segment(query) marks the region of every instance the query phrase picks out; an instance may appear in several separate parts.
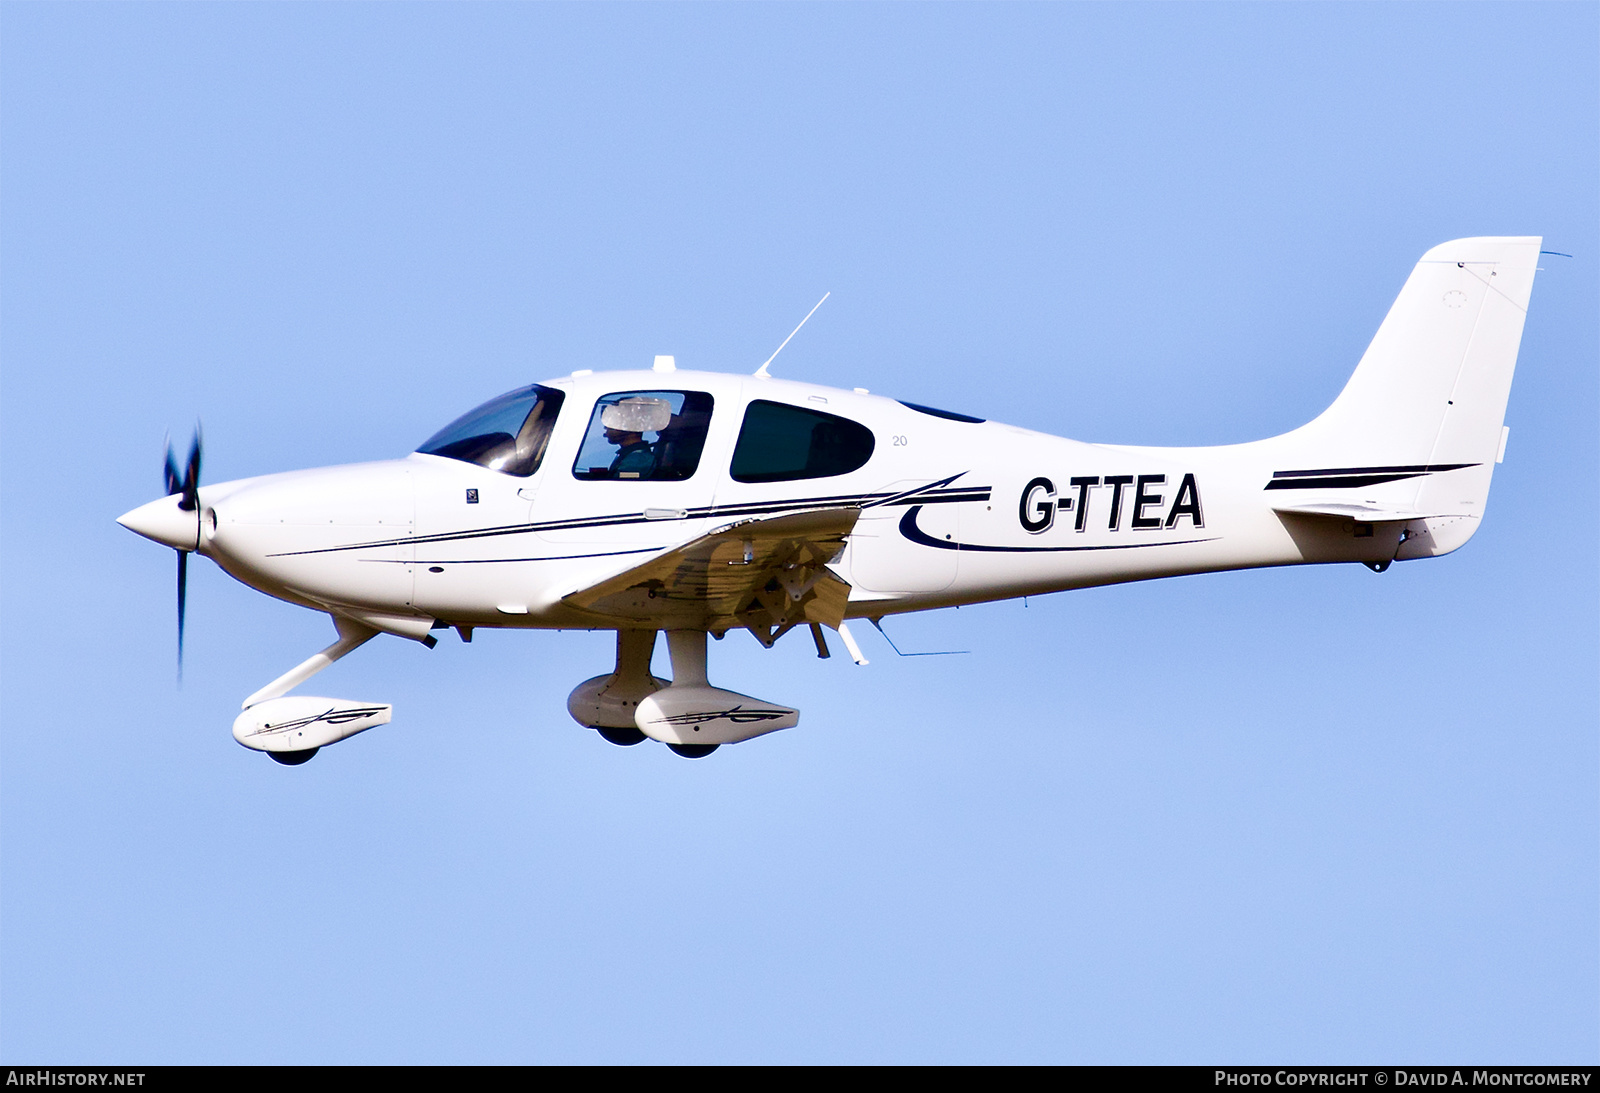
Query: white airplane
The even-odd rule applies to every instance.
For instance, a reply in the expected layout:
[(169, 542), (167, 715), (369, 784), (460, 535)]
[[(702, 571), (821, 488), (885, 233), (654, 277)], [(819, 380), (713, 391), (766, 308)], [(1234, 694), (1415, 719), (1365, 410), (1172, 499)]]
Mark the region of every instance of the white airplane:
[[(1374, 569), (1457, 550), (1477, 529), (1508, 432), (1502, 424), (1541, 243), (1539, 237), (1493, 237), (1446, 242), (1422, 256), (1338, 400), (1310, 424), (1271, 439), (1222, 447), (1166, 448), (1082, 443), (875, 395), (771, 378), (765, 365), (753, 376), (680, 371), (663, 355), (650, 371), (581, 372), (508, 392), (453, 421), (404, 459), (290, 472), (200, 487), (199, 436), (181, 473), (168, 452), (168, 494), (119, 518), (128, 529), (179, 551), (180, 657), (187, 554), (199, 553), (263, 593), (331, 615), (339, 640), (245, 699), (234, 738), (286, 765), (390, 719), (390, 705), (287, 693), (380, 632), (434, 645), (433, 631), (452, 628), (467, 642), (477, 627), (616, 630), (616, 667), (577, 686), (567, 701), (572, 717), (617, 745), (656, 739), (687, 758), (797, 724), (798, 710), (710, 685), (706, 672), (707, 638), (743, 628), (768, 647), (793, 628), (808, 627), (820, 656), (830, 655), (823, 628), (834, 630), (856, 663), (865, 663), (846, 621), (1180, 574), (1309, 563), (1358, 562)], [(650, 673), (657, 632), (666, 631), (673, 679)]]

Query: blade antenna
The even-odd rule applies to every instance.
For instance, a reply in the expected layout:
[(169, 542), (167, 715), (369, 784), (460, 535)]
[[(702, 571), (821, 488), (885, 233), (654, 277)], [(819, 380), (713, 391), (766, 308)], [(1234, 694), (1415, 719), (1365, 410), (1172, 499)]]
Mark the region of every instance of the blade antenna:
[(910, 652), (902, 651), (882, 627), (880, 618), (869, 618), (869, 622), (878, 630), (898, 656), (905, 657), (948, 655), (969, 655), (971, 650), (950, 650), (942, 651)]
[(769, 378), (768, 368), (775, 358), (820, 307), (831, 294), (830, 290), (811, 310), (807, 315), (767, 360), (758, 369), (753, 375), (762, 378)]

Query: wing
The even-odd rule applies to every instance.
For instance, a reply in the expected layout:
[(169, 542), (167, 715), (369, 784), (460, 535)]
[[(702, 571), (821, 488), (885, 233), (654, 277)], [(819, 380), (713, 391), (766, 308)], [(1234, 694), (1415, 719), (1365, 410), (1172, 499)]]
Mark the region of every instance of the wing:
[(719, 633), (738, 627), (747, 628), (767, 646), (794, 625), (813, 622), (836, 628), (843, 618), (851, 586), (826, 567), (840, 555), (861, 511), (855, 507), (822, 509), (738, 522), (715, 530), (622, 573), (564, 596), (563, 602), (609, 618), (653, 625), (663, 629), (701, 629)]

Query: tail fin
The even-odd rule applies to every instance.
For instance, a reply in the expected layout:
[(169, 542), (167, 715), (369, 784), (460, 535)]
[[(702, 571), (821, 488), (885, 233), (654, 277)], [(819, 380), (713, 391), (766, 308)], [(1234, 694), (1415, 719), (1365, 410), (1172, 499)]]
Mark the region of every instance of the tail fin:
[(1314, 489), (1330, 500), (1352, 500), (1351, 489), (1359, 488), (1387, 507), (1443, 517), (1472, 517), (1468, 520), (1429, 521), (1430, 545), (1419, 542), (1402, 551), (1401, 557), (1449, 552), (1469, 538), (1484, 508), (1495, 462), (1502, 453), (1503, 421), (1541, 242), (1540, 237), (1479, 237), (1443, 243), (1426, 253), (1415, 267), (1343, 392), (1316, 420), (1282, 438), (1303, 468), (1278, 473), (1269, 488), (1292, 489), (1303, 498)]

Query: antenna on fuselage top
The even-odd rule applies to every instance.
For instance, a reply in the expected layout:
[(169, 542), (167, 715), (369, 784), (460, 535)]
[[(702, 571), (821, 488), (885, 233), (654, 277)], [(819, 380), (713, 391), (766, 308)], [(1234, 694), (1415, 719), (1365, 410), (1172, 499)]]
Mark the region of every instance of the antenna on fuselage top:
[(831, 290), (818, 302), (801, 322), (781, 344), (768, 360), (759, 367), (753, 375), (757, 377), (769, 378), (768, 367), (776, 357), (788, 343), (799, 331), (827, 298), (831, 295)]

